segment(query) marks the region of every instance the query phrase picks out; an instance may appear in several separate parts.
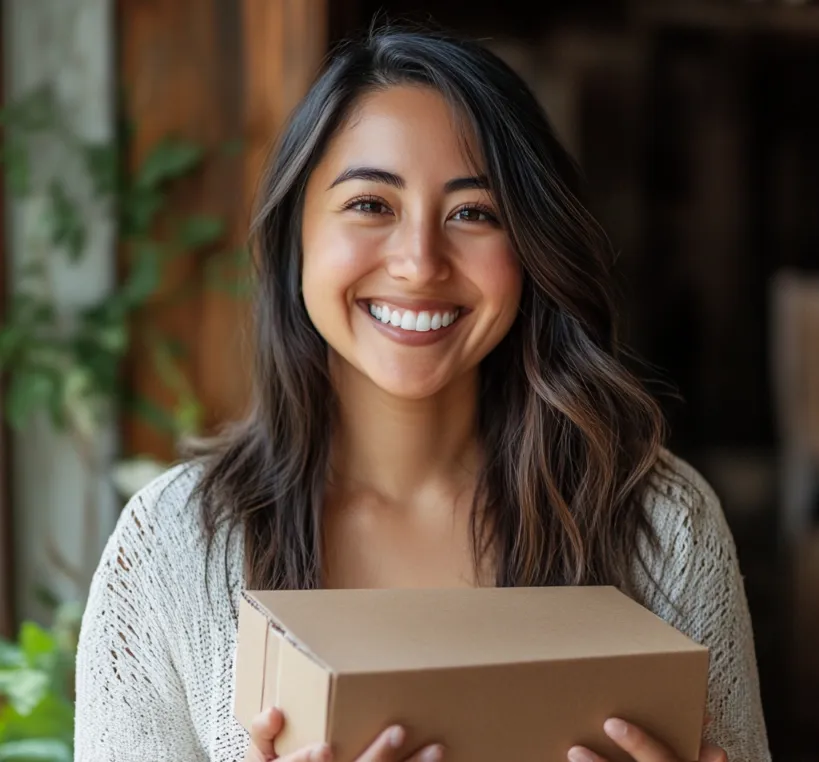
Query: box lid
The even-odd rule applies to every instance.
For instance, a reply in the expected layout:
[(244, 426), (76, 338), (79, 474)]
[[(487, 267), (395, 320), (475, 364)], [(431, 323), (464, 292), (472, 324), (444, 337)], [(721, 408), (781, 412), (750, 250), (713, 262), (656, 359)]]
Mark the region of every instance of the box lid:
[(278, 591), (246, 591), (245, 596), (291, 641), (333, 673), (360, 673), (478, 666), (706, 650), (613, 587), (543, 587), (533, 588), (426, 589)]

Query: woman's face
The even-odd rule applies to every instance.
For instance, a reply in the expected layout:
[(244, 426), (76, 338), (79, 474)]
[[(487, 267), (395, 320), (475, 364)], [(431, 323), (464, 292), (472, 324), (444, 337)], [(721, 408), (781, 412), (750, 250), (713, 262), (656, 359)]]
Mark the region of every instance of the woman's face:
[(510, 328), (518, 311), (522, 273), (506, 232), (499, 224), (496, 204), (486, 185), (482, 170), (467, 159), (481, 156), (475, 141), (465, 140), (448, 103), (431, 88), (397, 86), (365, 95), (330, 143), (307, 185), (303, 222), (303, 295), (310, 318), (329, 345), (333, 363), (359, 372), (388, 394), (407, 399), (428, 398), (471, 370), (498, 344)]

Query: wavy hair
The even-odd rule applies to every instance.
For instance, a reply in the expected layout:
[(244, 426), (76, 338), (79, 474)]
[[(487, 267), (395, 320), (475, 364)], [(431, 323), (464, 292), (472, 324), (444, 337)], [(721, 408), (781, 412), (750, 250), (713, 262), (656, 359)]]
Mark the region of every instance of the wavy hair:
[(327, 345), (310, 321), (300, 294), (302, 210), (307, 180), (336, 131), (364, 93), (404, 83), (433, 88), (449, 102), (476, 136), (484, 171), (524, 273), (520, 312), (508, 334), (481, 363), (478, 428), (484, 459), (471, 515), (475, 567), (491, 552), (497, 586), (614, 584), (626, 591), (642, 537), (655, 540), (641, 497), (661, 449), (665, 429), (658, 405), (620, 361), (612, 293), (612, 249), (606, 236), (581, 199), (580, 174), (529, 88), (503, 61), (477, 43), (434, 31), (387, 27), (339, 46), (288, 121), (262, 184), (253, 230), (258, 279), (255, 312), (254, 400), (249, 416), (198, 450), (206, 465), (196, 491), (209, 541), (223, 525), (243, 531), (246, 584), (255, 589), (303, 589), (321, 587), (323, 574), (322, 517), (335, 406), (329, 374)]

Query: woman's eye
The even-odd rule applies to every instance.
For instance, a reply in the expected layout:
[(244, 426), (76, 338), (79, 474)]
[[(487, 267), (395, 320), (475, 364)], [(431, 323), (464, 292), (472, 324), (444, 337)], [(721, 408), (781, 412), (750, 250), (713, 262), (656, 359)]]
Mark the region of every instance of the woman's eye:
[(496, 217), (487, 211), (477, 207), (464, 207), (456, 212), (453, 216), (454, 220), (469, 222), (486, 222), (497, 223)]
[(360, 199), (350, 203), (348, 207), (349, 209), (366, 214), (379, 215), (389, 213), (389, 209), (383, 202), (373, 199)]

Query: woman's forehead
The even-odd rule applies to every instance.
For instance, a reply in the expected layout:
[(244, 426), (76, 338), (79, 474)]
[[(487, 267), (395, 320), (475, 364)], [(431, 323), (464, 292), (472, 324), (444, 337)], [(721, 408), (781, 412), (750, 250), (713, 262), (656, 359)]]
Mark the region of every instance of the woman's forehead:
[(482, 170), (477, 141), (469, 121), (435, 89), (418, 85), (397, 85), (374, 90), (362, 95), (353, 106), (349, 115), (329, 143), (321, 164), (365, 165), (397, 169), (400, 165), (406, 172), (435, 170), (441, 174), (455, 176)]

